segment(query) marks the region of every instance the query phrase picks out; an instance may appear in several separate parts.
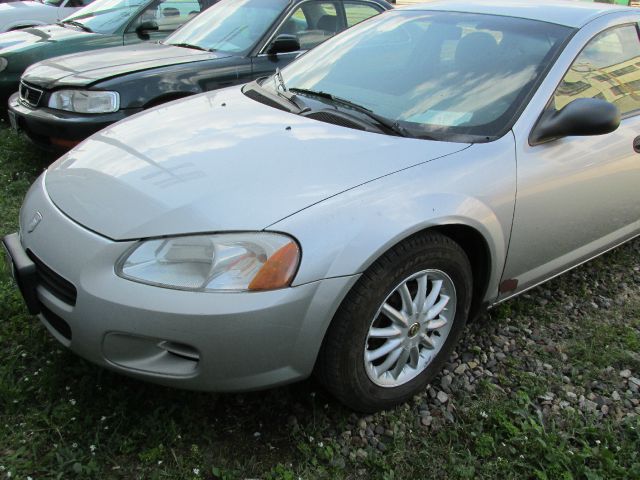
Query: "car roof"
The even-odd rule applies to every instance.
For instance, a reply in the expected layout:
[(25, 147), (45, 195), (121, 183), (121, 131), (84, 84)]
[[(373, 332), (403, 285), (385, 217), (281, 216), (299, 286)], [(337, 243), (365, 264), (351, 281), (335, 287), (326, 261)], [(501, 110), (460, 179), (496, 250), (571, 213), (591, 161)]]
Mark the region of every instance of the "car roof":
[(412, 10), (432, 10), (499, 15), (516, 17), (558, 24), (576, 28), (582, 27), (591, 21), (603, 15), (615, 12), (639, 12), (636, 9), (624, 6), (574, 0), (437, 0), (432, 2), (415, 4), (401, 8)]

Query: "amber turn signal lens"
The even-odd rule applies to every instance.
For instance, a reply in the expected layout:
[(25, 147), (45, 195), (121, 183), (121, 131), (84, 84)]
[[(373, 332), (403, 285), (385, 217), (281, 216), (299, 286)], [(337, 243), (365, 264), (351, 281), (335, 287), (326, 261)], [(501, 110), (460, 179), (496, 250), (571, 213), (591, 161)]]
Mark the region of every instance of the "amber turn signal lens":
[(282, 288), (289, 286), (297, 269), (300, 256), (300, 251), (296, 243), (292, 241), (275, 252), (260, 269), (248, 287), (249, 291), (257, 291), (272, 290)]

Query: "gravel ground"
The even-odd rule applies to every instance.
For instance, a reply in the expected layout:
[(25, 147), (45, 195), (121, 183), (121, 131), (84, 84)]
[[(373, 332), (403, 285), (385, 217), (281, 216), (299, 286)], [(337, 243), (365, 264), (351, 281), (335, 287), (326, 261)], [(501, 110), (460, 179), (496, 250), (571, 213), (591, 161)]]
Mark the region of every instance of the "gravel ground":
[[(361, 463), (370, 457), (386, 451), (397, 436), (413, 429), (425, 432), (435, 432), (457, 422), (457, 417), (475, 407), (472, 400), (479, 386), (488, 382), (507, 397), (516, 397), (523, 385), (513, 378), (514, 370), (535, 379), (537, 385), (547, 385), (546, 389), (530, 401), (543, 424), (571, 413), (595, 418), (597, 422), (607, 418), (617, 424), (640, 417), (640, 355), (639, 351), (640, 327), (636, 309), (632, 324), (620, 311), (626, 312), (640, 300), (640, 241), (635, 241), (595, 261), (585, 265), (498, 307), (481, 320), (469, 326), (461, 344), (451, 357), (442, 373), (422, 394), (415, 397), (412, 405), (400, 408), (408, 411), (400, 423), (395, 416), (386, 413), (364, 416), (351, 414), (345, 427), (339, 431), (328, 430), (322, 441), (338, 443), (341, 455), (333, 461), (342, 466), (349, 462)], [(608, 344), (598, 341), (602, 332), (612, 328), (614, 333), (628, 323), (634, 325), (635, 335), (628, 339), (635, 350), (625, 350), (623, 360), (616, 351), (607, 359)], [(593, 362), (585, 362), (583, 357), (585, 345), (595, 348)], [(291, 414), (286, 422), (291, 426), (297, 426), (297, 417)], [(629, 259), (629, 263), (615, 263), (615, 257)], [(306, 409), (299, 404), (293, 406), (303, 413)], [(486, 417), (486, 412), (480, 411), (480, 417)]]

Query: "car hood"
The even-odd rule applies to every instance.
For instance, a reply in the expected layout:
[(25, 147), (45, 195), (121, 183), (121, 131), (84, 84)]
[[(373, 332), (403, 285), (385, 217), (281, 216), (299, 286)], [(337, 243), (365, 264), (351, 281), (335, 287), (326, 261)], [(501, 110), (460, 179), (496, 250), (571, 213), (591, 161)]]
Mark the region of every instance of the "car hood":
[(99, 81), (125, 74), (148, 69), (190, 62), (226, 57), (227, 55), (161, 44), (144, 44), (109, 48), (87, 54), (83, 52), (64, 56), (39, 62), (28, 69), (23, 76), (24, 80), (46, 88), (62, 86), (86, 86)]
[(267, 106), (245, 97), (238, 86), (199, 95), (160, 106), (114, 125), (94, 135), (54, 163), (46, 173), (45, 184), (51, 200), (64, 214), (92, 231), (115, 240), (124, 240), (202, 232), (259, 230), (316, 203), (362, 184), (412, 166), (463, 150), (468, 144), (440, 142), (395, 137), (350, 129), (302, 117)]
[(0, 55), (4, 55), (10, 53), (15, 53), (19, 54), (24, 49), (38, 45), (45, 45), (50, 46), (60, 42), (93, 40), (103, 36), (86, 32), (72, 28), (67, 28), (55, 25), (44, 26), (29, 28), (8, 32), (0, 34)]

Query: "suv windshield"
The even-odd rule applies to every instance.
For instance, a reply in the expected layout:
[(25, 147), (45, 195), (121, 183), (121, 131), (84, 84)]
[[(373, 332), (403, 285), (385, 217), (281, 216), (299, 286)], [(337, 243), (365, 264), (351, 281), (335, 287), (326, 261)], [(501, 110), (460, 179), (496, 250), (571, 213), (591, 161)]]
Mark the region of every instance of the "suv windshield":
[(412, 10), (388, 12), (351, 29), (314, 49), (281, 71), (283, 82), (263, 81), (263, 87), (276, 92), (285, 88), (303, 97), (321, 92), (328, 103), (333, 98), (337, 107), (348, 104), (344, 100), (365, 108), (400, 128), (411, 136), (451, 141), (474, 142), (490, 141), (503, 135), (512, 127), (517, 115), (573, 30), (563, 26), (518, 18), (489, 15)]
[(39, 0), (46, 5), (55, 6), (59, 6), (62, 4), (63, 0)]
[(62, 23), (69, 22), (80, 24), (90, 31), (98, 33), (108, 34), (114, 33), (132, 18), (149, 0), (97, 0), (64, 19)]
[(223, 0), (207, 10), (166, 39), (163, 43), (174, 45), (192, 45), (205, 50), (220, 51), (241, 54), (250, 50), (259, 40), (289, 4), (289, 0)]

